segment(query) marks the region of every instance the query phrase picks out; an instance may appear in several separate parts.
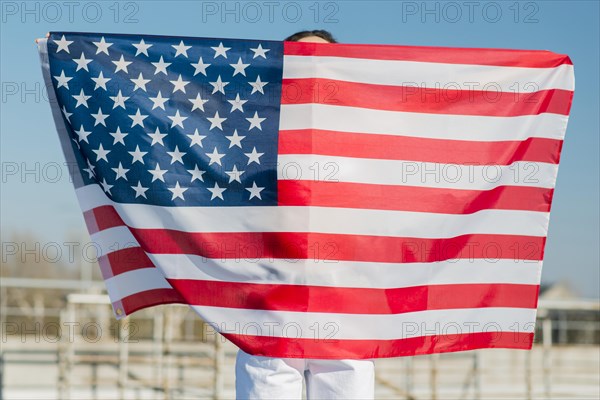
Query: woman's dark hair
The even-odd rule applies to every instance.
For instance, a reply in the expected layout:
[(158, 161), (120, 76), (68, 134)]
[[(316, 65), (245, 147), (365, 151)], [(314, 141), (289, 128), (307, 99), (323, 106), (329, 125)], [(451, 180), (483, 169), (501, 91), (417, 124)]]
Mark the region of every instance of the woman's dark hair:
[(316, 36), (325, 40), (331, 43), (337, 43), (336, 39), (333, 36), (329, 31), (323, 30), (304, 30), (306, 31), (301, 31), (294, 34), (283, 40), (286, 41), (298, 41), (301, 39), (311, 36)]

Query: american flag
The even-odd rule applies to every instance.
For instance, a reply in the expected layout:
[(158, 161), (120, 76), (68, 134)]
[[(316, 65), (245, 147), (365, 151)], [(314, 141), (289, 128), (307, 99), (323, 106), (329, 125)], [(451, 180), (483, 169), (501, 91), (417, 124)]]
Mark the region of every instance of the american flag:
[(531, 348), (549, 214), (574, 87), (573, 66), (568, 56), (542, 51), (283, 42), (279, 41), (58, 32), (39, 42), (43, 71), (50, 94), (52, 111), (77, 194), (91, 237), (100, 251), (99, 263), (117, 319), (154, 304), (187, 303), (208, 323), (243, 350), (255, 355), (316, 358), (379, 358), (489, 348)]

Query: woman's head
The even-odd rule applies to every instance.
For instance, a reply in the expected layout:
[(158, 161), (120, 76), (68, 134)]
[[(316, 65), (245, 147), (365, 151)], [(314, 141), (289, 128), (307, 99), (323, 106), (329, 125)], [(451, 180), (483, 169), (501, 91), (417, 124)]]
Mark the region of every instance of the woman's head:
[(306, 31), (301, 31), (294, 34), (283, 40), (286, 41), (305, 42), (326, 43), (337, 43), (337, 42), (331, 33), (325, 30), (304, 30)]

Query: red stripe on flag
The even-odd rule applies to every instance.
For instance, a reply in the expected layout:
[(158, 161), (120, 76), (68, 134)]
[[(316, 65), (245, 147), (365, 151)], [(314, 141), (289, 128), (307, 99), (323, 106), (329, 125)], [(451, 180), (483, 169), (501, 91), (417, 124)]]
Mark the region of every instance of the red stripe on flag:
[(316, 78), (283, 79), (281, 104), (304, 104), (313, 103), (392, 111), (457, 115), (499, 116), (512, 116), (537, 115), (542, 113), (569, 114), (573, 95), (573, 91), (557, 89), (545, 90), (529, 93), (500, 92), (494, 91), (443, 89), (381, 85)]
[(126, 316), (138, 310), (145, 308), (163, 304), (187, 304), (185, 300), (180, 293), (173, 289), (167, 289), (154, 289), (136, 293), (123, 298), (121, 300), (124, 310)]
[(558, 164), (563, 141), (554, 139), (540, 138), (531, 138), (521, 141), (500, 141), (490, 142), (437, 139), (379, 134), (369, 134), (313, 129), (304, 129), (300, 130), (283, 130), (279, 132), (278, 148), (279, 154), (314, 154), (361, 158), (398, 160), (468, 165), (509, 165), (518, 161), (528, 161)]
[(516, 67), (545, 68), (551, 68), (563, 65), (572, 65), (570, 58), (565, 55), (558, 54), (548, 51), (475, 48), (428, 47), (414, 46), (345, 44), (308, 43), (304, 42), (286, 42), (284, 44), (284, 55), (313, 56), (327, 56), (366, 59), (412, 61), (437, 63), (482, 65)]
[(424, 212), (429, 212), (451, 214), (469, 214), (488, 209), (499, 209), (549, 212), (553, 194), (553, 189), (532, 187), (504, 186), (485, 191), (404, 186), (304, 180), (278, 180), (278, 204), (285, 206), (312, 206), (337, 207)]
[(93, 230), (89, 225), (88, 228), (91, 234), (117, 226), (121, 226), (124, 225), (124, 221), (123, 221), (114, 207), (110, 205), (106, 205), (104, 206), (100, 206), (90, 210), (84, 212), (84, 217), (86, 221), (90, 218), (93, 218), (95, 222), (95, 226), (91, 227), (94, 228)]
[[(363, 359), (421, 355), (436, 353), (463, 351), (487, 348), (531, 349), (534, 337), (534, 333), (518, 332), (479, 332), (454, 334), (454, 327), (448, 327), (449, 334), (442, 334), (387, 340), (379, 340), (375, 339), (361, 340), (326, 338), (319, 337), (310, 339), (302, 338), (246, 335), (242, 334), (222, 333), (226, 338), (249, 353), (260, 356), (304, 358), (339, 359)], [(291, 335), (294, 329), (289, 329)]]
[(154, 268), (155, 266), (143, 250), (138, 246), (114, 251), (102, 256), (107, 258), (113, 275), (117, 275), (134, 270), (145, 268)]
[(96, 220), (92, 210), (88, 210), (88, 211), (83, 212), (83, 215), (85, 223), (89, 233), (91, 234), (95, 233), (99, 230), (97, 224), (96, 225)]
[(433, 310), (494, 307), (527, 308), (535, 308), (537, 304), (538, 285), (512, 284), (457, 284), (431, 285), (383, 289), (371, 288), (335, 287), (283, 284), (267, 284), (184, 279), (167, 279), (172, 287), (181, 293), (191, 305), (277, 311), (365, 314), (397, 314)]
[(213, 258), (232, 259), (239, 258), (252, 259), (269, 257), (284, 259), (312, 259), (384, 262), (433, 262), (454, 259), (469, 259), (473, 258), (529, 260), (542, 260), (546, 237), (510, 235), (476, 234), (447, 238), (433, 239), (337, 234), (293, 232), (260, 232), (208, 233), (186, 232), (163, 229), (145, 229), (129, 228), (146, 252), (157, 254), (193, 254)]

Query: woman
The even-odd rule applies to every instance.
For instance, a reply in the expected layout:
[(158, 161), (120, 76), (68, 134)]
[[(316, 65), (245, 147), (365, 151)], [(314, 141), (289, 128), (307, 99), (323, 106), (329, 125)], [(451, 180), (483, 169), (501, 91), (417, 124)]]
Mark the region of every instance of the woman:
[[(307, 391), (307, 399), (374, 399), (374, 365), (373, 360), (338, 360), (318, 359), (284, 358), (257, 356), (250, 355), (239, 349), (236, 360), (236, 398), (241, 399), (302, 399), (303, 378), (305, 379)], [(288, 41), (324, 43), (337, 43), (331, 34), (326, 30), (300, 31), (284, 39)]]

